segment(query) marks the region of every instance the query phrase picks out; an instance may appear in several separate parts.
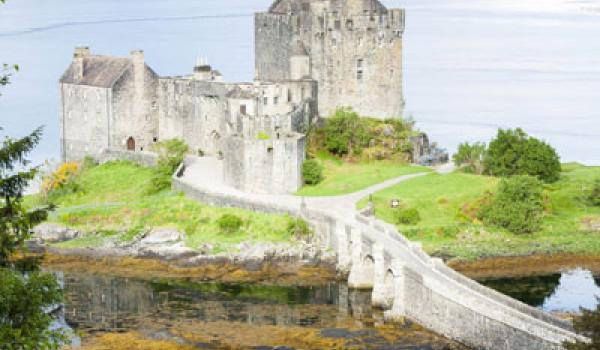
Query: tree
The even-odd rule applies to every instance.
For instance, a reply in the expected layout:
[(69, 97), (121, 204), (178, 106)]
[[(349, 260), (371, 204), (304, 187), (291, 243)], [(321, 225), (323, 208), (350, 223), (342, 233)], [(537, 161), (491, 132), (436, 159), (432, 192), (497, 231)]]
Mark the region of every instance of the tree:
[(453, 155), (453, 161), (456, 166), (465, 172), (479, 175), (483, 173), (484, 169), (483, 165), (483, 161), (486, 150), (486, 146), (485, 143), (478, 142), (471, 144), (467, 142), (459, 144), (457, 153)]
[(154, 194), (169, 188), (171, 185), (171, 177), (180, 164), (182, 163), (189, 150), (188, 145), (183, 140), (177, 139), (170, 139), (158, 143), (153, 147), (159, 156), (157, 164), (147, 192), (149, 194)]
[(369, 140), (368, 128), (358, 114), (349, 108), (338, 108), (333, 116), (332, 116), (325, 121), (324, 131), (325, 135), (325, 141), (327, 149), (332, 153), (338, 155), (347, 155), (360, 154), (362, 150), (367, 144)]
[(49, 329), (54, 318), (46, 311), (57, 305), (62, 301), (62, 292), (54, 276), (46, 273), (34, 272), (25, 275), (6, 268), (0, 268), (0, 342), (2, 349), (11, 350), (50, 349), (58, 349), (69, 340), (63, 331)]
[(534, 177), (527, 175), (518, 175), (503, 179), (499, 184), (497, 192), (489, 202), (483, 205), (478, 214), (478, 218), (486, 224), (502, 227), (514, 233), (530, 233), (539, 230), (544, 210), (543, 185), (541, 181)]
[(497, 176), (526, 175), (536, 176), (541, 180), (547, 182), (554, 182), (559, 179), (561, 168), (560, 159), (556, 151), (548, 144), (535, 138), (529, 136), (522, 129), (518, 128), (514, 130), (508, 129), (499, 129), (496, 138), (490, 143), (483, 162), (486, 174)]
[(600, 303), (596, 308), (596, 310), (591, 310), (581, 309), (581, 316), (574, 319), (573, 324), (575, 331), (582, 336), (589, 338), (590, 342), (579, 340), (572, 342), (565, 342), (563, 345), (566, 350), (596, 350), (600, 348)]

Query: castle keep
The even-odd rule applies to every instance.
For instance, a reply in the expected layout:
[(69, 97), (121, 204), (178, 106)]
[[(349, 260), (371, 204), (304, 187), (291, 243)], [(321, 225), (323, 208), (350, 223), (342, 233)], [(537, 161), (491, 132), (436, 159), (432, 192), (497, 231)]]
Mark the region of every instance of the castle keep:
[(243, 191), (262, 193), (287, 193), (296, 191), (302, 184), (301, 168), (305, 155), (304, 133), (317, 117), (325, 117), (340, 106), (350, 106), (362, 115), (383, 118), (401, 116), (404, 103), (402, 95), (402, 36), (404, 25), (404, 12), (398, 9), (388, 10), (378, 0), (278, 0), (265, 12), (255, 16), (256, 80), (250, 83), (227, 83), (207, 62), (200, 60), (189, 75), (178, 77), (160, 77), (146, 64), (143, 51), (132, 51), (129, 57), (95, 56), (88, 47), (77, 48), (71, 64), (60, 79), (61, 101), (61, 147), (63, 161), (79, 160), (86, 156), (100, 158), (105, 153), (142, 154), (158, 141), (177, 138), (186, 142), (194, 153), (222, 158), (223, 177), (228, 184)]

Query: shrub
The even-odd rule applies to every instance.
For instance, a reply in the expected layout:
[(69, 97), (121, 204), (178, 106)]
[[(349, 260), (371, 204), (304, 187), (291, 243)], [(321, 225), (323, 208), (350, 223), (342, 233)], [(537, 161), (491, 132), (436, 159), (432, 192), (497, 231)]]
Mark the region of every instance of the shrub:
[(410, 225), (414, 225), (418, 224), (421, 220), (420, 213), (416, 208), (405, 208), (401, 207), (396, 209), (395, 216), (397, 224)]
[(329, 152), (338, 155), (347, 155), (360, 154), (363, 148), (367, 145), (370, 138), (367, 126), (366, 121), (360, 118), (359, 115), (350, 108), (338, 108), (333, 116), (329, 117), (325, 122), (324, 130), (326, 147)]
[(483, 165), (483, 160), (486, 150), (486, 144), (477, 142), (472, 144), (466, 142), (459, 145), (457, 153), (453, 155), (453, 161), (456, 166), (465, 172), (479, 175), (483, 173), (484, 170)]
[(242, 219), (235, 215), (231, 214), (225, 214), (218, 219), (217, 223), (222, 233), (233, 233), (239, 231), (243, 223)]
[(502, 227), (514, 233), (529, 233), (534, 232), (540, 229), (542, 217), (544, 212), (544, 207), (543, 184), (537, 178), (527, 175), (520, 175), (504, 179), (499, 183), (497, 192), (487, 204), (483, 205), (478, 214), (478, 218), (486, 224)]
[(309, 225), (305, 220), (294, 218), (288, 218), (287, 230), (292, 237), (301, 238), (305, 238), (311, 235), (311, 231)]
[(310, 159), (303, 162), (302, 168), (302, 174), (305, 184), (311, 185), (315, 185), (323, 181), (324, 177), (323, 176), (323, 167), (320, 162), (315, 159)]
[(76, 181), (80, 169), (78, 164), (73, 162), (68, 163), (64, 163), (55, 171), (43, 179), (41, 187), (41, 193), (47, 197), (53, 194), (64, 193), (73, 193), (77, 191), (79, 187)]
[(270, 138), (270, 137), (267, 133), (263, 131), (259, 131), (257, 137), (258, 140), (269, 140)]
[(557, 181), (560, 176), (561, 166), (559, 157), (555, 150), (548, 144), (535, 138), (529, 136), (521, 129), (517, 128), (516, 130), (508, 130), (499, 129), (496, 137), (490, 144), (484, 158), (484, 167), (487, 174), (496, 176), (529, 175), (538, 177), (540, 180), (551, 183)]
[(600, 177), (598, 180), (597, 178), (588, 196), (588, 199), (590, 203), (594, 206), (600, 206)]
[(584, 340), (577, 340), (573, 343), (567, 342), (563, 343), (564, 348), (568, 350), (595, 350), (600, 348), (600, 303), (595, 310), (581, 309), (581, 316), (573, 319), (573, 326), (576, 332), (581, 335), (590, 339), (590, 343)]
[(158, 162), (148, 188), (147, 194), (153, 194), (164, 190), (170, 188), (171, 184), (171, 176), (183, 161), (189, 149), (187, 145), (182, 140), (176, 139), (171, 139), (155, 144), (153, 150), (157, 152), (159, 156)]

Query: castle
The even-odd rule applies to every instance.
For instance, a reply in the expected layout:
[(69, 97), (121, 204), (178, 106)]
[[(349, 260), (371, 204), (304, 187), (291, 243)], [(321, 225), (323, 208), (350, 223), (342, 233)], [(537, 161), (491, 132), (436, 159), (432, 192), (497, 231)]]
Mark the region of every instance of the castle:
[(183, 139), (197, 154), (217, 157), (223, 160), (223, 175), (225, 182), (243, 191), (262, 193), (287, 193), (296, 191), (302, 184), (301, 168), (305, 155), (305, 133), (312, 122), (331, 113), (339, 106), (350, 106), (362, 115), (382, 118), (402, 116), (404, 104), (402, 89), (402, 35), (404, 27), (404, 11), (399, 9), (386, 9), (378, 0), (276, 0), (267, 12), (255, 14), (256, 79), (251, 83), (224, 83), (221, 74), (201, 59), (190, 75), (179, 77), (160, 77), (146, 64), (143, 51), (132, 51), (129, 57), (96, 56), (86, 47), (76, 48), (73, 61), (60, 79), (61, 105), (61, 147), (63, 161), (77, 160), (87, 156), (98, 157), (105, 152), (148, 152), (155, 142), (175, 138)]

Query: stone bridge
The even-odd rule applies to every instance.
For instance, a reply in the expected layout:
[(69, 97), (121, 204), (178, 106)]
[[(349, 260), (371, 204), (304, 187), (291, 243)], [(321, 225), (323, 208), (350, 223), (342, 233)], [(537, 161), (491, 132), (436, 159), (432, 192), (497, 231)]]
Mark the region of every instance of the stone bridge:
[(226, 186), (218, 180), (218, 160), (190, 157), (178, 170), (173, 179), (173, 187), (204, 203), (271, 213), (287, 214), (305, 219), (310, 223), (324, 249), (334, 249), (337, 253), (339, 271), (348, 273), (348, 288), (372, 290), (372, 304), (384, 309), (386, 320), (396, 321), (408, 318), (438, 333), (477, 349), (494, 350), (553, 350), (563, 349), (562, 342), (577, 339), (570, 323), (483, 286), (447, 267), (442, 260), (430, 257), (422, 249), (420, 244), (408, 241), (394, 226), (356, 212), (355, 202), (371, 192), (422, 174), (411, 175), (388, 181), (369, 189), (346, 196), (301, 199), (293, 196), (263, 195), (242, 193)]

